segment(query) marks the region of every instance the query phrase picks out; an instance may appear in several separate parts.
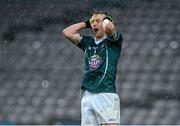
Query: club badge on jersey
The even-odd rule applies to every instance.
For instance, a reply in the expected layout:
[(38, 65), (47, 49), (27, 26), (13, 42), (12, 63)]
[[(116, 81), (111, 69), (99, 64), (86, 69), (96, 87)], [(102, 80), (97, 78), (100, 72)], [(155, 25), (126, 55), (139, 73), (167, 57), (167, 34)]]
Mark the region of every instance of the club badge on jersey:
[(99, 69), (99, 67), (102, 63), (102, 58), (96, 54), (94, 55), (92, 55), (89, 59), (89, 63), (88, 61), (89, 65), (89, 70), (92, 71), (96, 70), (98, 67)]

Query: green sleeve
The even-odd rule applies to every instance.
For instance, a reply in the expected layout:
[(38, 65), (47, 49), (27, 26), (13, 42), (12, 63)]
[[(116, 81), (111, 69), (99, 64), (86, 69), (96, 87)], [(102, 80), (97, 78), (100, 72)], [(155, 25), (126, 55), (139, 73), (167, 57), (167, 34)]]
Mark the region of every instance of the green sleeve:
[(80, 49), (85, 50), (85, 48), (88, 47), (86, 46), (90, 44), (90, 43), (93, 38), (90, 36), (81, 36), (81, 39), (79, 44), (76, 45), (80, 48)]
[(123, 40), (122, 34), (119, 32), (114, 32), (111, 36), (107, 36), (107, 39), (112, 42), (116, 44), (121, 45)]

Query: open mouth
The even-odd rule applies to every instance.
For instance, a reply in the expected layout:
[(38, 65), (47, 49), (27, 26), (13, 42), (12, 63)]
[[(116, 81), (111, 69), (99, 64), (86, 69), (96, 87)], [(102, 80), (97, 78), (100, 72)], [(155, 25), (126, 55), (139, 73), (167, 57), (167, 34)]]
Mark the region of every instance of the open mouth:
[(98, 29), (99, 28), (95, 28), (93, 29), (96, 34), (98, 30)]

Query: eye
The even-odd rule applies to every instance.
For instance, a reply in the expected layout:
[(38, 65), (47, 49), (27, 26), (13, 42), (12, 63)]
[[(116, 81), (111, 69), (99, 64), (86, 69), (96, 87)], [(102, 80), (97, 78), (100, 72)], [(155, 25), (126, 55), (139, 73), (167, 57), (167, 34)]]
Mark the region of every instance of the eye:
[(98, 19), (98, 20), (95, 21), (98, 23), (102, 22)]

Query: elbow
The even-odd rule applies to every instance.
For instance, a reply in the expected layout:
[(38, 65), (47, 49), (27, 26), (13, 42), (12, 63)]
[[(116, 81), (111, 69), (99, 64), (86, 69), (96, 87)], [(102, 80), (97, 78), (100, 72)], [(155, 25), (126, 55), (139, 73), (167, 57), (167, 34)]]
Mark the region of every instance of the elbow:
[(68, 32), (65, 28), (62, 32), (63, 36), (65, 36), (67, 39), (69, 34)]
[(110, 27), (106, 26), (104, 30), (106, 33), (110, 33), (114, 30)]
[(108, 20), (105, 19), (103, 22), (103, 28), (104, 32), (108, 35), (110, 35), (116, 30), (114, 24)]
[(115, 32), (116, 29), (114, 29), (116, 28), (108, 24), (104, 29), (105, 33), (108, 35), (110, 35)]

